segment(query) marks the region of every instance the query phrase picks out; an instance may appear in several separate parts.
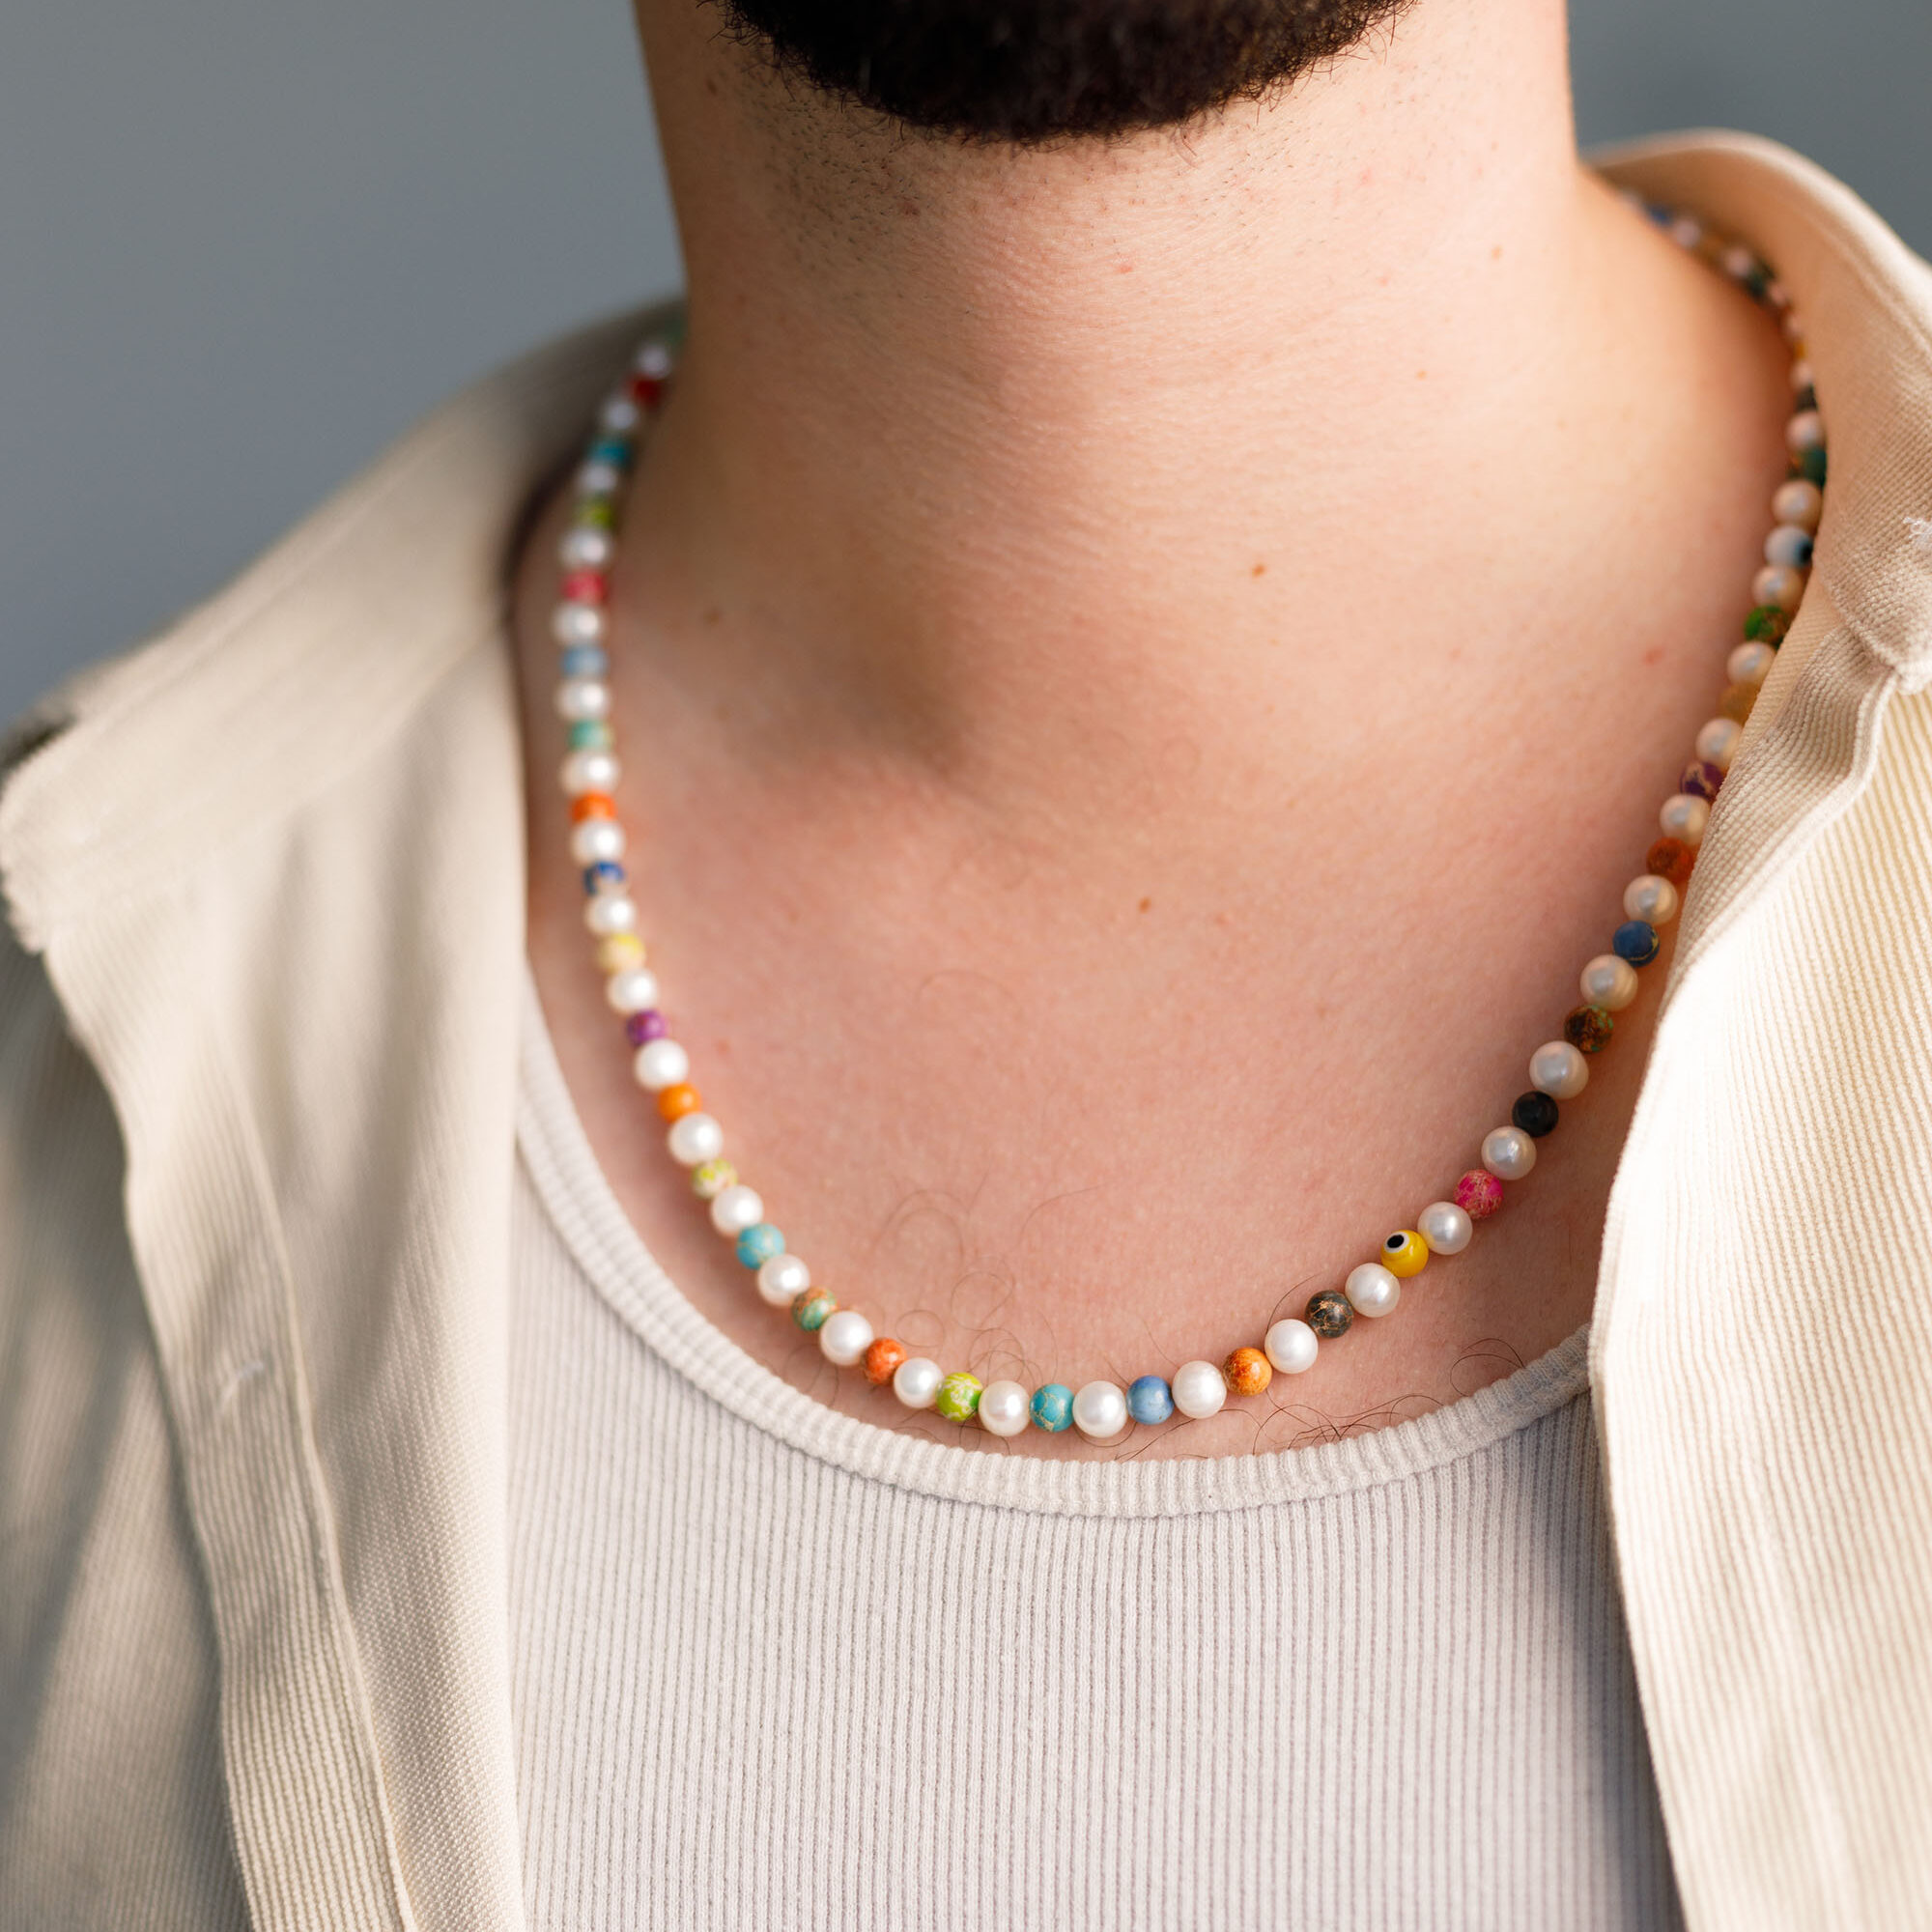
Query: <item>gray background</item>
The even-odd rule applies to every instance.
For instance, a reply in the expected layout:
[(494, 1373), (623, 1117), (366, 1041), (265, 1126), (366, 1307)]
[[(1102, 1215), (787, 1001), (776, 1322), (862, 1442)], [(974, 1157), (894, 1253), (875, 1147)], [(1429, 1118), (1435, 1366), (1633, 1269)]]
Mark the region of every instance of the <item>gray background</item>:
[[(344, 0), (263, 6), (260, 0), (97, 0), (87, 7), (12, 6), (0, 41), (0, 715), (9, 717), (68, 668), (132, 641), (221, 581), (440, 394), (549, 330), (677, 280), (676, 251), (624, 0)], [(1800, 146), (1861, 190), (1922, 251), (1932, 251), (1931, 5), (1915, 0), (1572, 0), (1580, 130), (1585, 140), (1694, 124), (1751, 128)]]

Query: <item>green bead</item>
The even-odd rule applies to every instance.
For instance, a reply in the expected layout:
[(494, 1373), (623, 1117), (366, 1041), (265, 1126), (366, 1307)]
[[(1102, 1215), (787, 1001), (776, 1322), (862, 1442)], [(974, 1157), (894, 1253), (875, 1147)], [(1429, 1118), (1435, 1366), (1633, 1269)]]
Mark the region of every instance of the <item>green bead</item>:
[(580, 720), (572, 723), (568, 728), (568, 745), (573, 750), (584, 749), (605, 750), (611, 749), (613, 743), (611, 727), (606, 720)]
[(801, 1329), (810, 1332), (817, 1331), (838, 1308), (837, 1299), (824, 1289), (809, 1288), (794, 1297), (792, 1304), (793, 1319)]
[(935, 1407), (939, 1414), (950, 1420), (960, 1423), (970, 1420), (977, 1411), (981, 1391), (981, 1382), (967, 1371), (956, 1371), (948, 1375), (942, 1381), (935, 1400)]
[(575, 512), (573, 521), (579, 527), (592, 527), (611, 530), (615, 528), (615, 514), (613, 502), (608, 497), (594, 497), (585, 498), (580, 502)]
[(1764, 605), (1753, 608), (1745, 619), (1744, 634), (1747, 641), (1763, 641), (1777, 646), (1788, 632), (1791, 620), (1790, 613), (1777, 606)]
[(1821, 488), (1826, 484), (1828, 471), (1827, 453), (1823, 445), (1804, 451), (1796, 460), (1795, 467), (1798, 473)]

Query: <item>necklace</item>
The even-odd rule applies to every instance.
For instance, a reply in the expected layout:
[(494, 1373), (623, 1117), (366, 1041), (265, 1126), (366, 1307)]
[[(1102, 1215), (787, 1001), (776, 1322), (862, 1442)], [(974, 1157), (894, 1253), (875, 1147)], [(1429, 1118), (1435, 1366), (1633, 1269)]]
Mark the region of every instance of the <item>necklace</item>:
[(1611, 1043), (1617, 1015), (1632, 1005), (1679, 903), (1741, 731), (1802, 598), (1823, 503), (1826, 446), (1801, 325), (1787, 294), (1752, 251), (1713, 236), (1692, 216), (1626, 197), (1680, 245), (1727, 276), (1777, 318), (1792, 354), (1793, 412), (1785, 427), (1791, 472), (1773, 497), (1774, 522), (1716, 716), (1700, 728), (1675, 792), (1663, 803), (1642, 873), (1629, 883), (1608, 951), (1591, 957), (1580, 971), (1581, 1001), (1528, 1060), (1529, 1087), (1480, 1145), (1478, 1163), (1343, 1278), (1221, 1361), (1190, 1360), (1167, 1378), (1146, 1374), (1128, 1384), (989, 1381), (913, 1353), (818, 1283), (724, 1153), (725, 1134), (692, 1084), (689, 1054), (668, 1030), (622, 863), (628, 845), (613, 798), (621, 775), (611, 716), (608, 600), (623, 495), (642, 433), (663, 403), (674, 369), (671, 339), (647, 340), (623, 384), (606, 400), (577, 477), (572, 520), (559, 545), (560, 585), (551, 626), (561, 655), (554, 705), (568, 731), (559, 782), (570, 801), (570, 856), (582, 874), (585, 921), (610, 1007), (622, 1019), (637, 1084), (655, 1099), (669, 1154), (768, 1304), (786, 1311), (835, 1367), (855, 1368), (904, 1405), (1008, 1438), (1032, 1426), (1110, 1442), (1130, 1427), (1214, 1415), (1230, 1398), (1259, 1396), (1276, 1374), (1301, 1376), (1360, 1319), (1381, 1320), (1397, 1309), (1403, 1287), (1435, 1258), (1457, 1256), (1536, 1165), (1540, 1144), (1588, 1084), (1591, 1059)]

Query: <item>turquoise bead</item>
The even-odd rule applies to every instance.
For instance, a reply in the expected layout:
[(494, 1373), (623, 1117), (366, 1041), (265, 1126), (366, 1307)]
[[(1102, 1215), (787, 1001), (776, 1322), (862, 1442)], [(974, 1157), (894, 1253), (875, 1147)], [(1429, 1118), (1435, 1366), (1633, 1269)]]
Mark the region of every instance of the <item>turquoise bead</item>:
[(568, 729), (568, 744), (571, 749), (609, 750), (614, 744), (611, 728), (608, 722), (603, 720), (581, 720), (572, 723)]
[(597, 441), (590, 447), (586, 460), (592, 463), (608, 464), (619, 469), (627, 469), (632, 459), (632, 445), (620, 439), (605, 439)]
[(559, 665), (560, 675), (567, 678), (602, 678), (609, 670), (609, 657), (604, 649), (595, 645), (573, 645), (560, 652)]
[(1129, 1413), (1135, 1423), (1149, 1425), (1163, 1423), (1173, 1414), (1175, 1406), (1168, 1382), (1157, 1376), (1146, 1375), (1135, 1379), (1127, 1388), (1126, 1397)]
[(1046, 1433), (1062, 1433), (1072, 1424), (1073, 1391), (1063, 1384), (1047, 1384), (1037, 1389), (1031, 1398), (1030, 1408), (1035, 1425)]
[(738, 1260), (749, 1268), (756, 1268), (764, 1262), (785, 1251), (785, 1237), (776, 1226), (767, 1222), (761, 1222), (742, 1231), (737, 1237), (736, 1252)]

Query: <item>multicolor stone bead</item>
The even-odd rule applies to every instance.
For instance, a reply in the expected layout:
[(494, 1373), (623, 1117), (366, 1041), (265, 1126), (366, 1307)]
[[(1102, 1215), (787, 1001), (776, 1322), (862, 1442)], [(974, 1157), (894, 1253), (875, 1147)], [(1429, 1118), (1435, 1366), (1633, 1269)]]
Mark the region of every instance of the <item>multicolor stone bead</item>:
[(1264, 1351), (1259, 1348), (1245, 1345), (1232, 1351), (1223, 1365), (1223, 1376), (1232, 1394), (1246, 1397), (1258, 1395), (1264, 1391), (1272, 1379), (1273, 1369)]
[(909, 1351), (901, 1342), (892, 1337), (879, 1337), (868, 1346), (861, 1359), (862, 1372), (873, 1386), (882, 1386), (890, 1383), (900, 1365), (908, 1358)]
[(962, 1424), (971, 1419), (977, 1410), (982, 1390), (980, 1379), (966, 1371), (950, 1372), (941, 1381), (934, 1403), (937, 1412), (946, 1419)]
[(1695, 865), (1696, 848), (1677, 838), (1665, 837), (1655, 840), (1646, 852), (1645, 868), (1647, 872), (1662, 877), (1681, 889), (1688, 884)]
[(736, 1257), (744, 1266), (755, 1268), (775, 1256), (785, 1252), (785, 1236), (776, 1226), (768, 1222), (762, 1222), (746, 1229), (737, 1236), (735, 1246)]
[(823, 1288), (811, 1287), (800, 1292), (791, 1304), (792, 1317), (798, 1328), (814, 1333), (838, 1307), (836, 1297)]
[(1504, 1191), (1500, 1179), (1481, 1168), (1464, 1173), (1458, 1181), (1453, 1196), (1455, 1204), (1470, 1216), (1472, 1222), (1492, 1217), (1503, 1205)]
[(1037, 1388), (1033, 1393), (1029, 1406), (1035, 1426), (1049, 1434), (1064, 1433), (1072, 1424), (1074, 1392), (1069, 1386), (1050, 1382)]
[(1347, 1332), (1354, 1321), (1354, 1311), (1346, 1294), (1339, 1288), (1320, 1291), (1306, 1304), (1303, 1320), (1321, 1341), (1334, 1340)]
[(692, 1190), (702, 1200), (714, 1200), (738, 1181), (737, 1170), (729, 1160), (714, 1159), (701, 1162), (693, 1170), (691, 1178)]
[(1612, 1014), (1600, 1006), (1583, 1005), (1570, 1010), (1563, 1023), (1563, 1035), (1566, 1039), (1584, 1053), (1599, 1053), (1608, 1042), (1615, 1028)]
[(1612, 952), (1634, 966), (1645, 966), (1657, 957), (1661, 943), (1658, 933), (1648, 923), (1640, 920), (1631, 920), (1618, 924), (1612, 936)]

